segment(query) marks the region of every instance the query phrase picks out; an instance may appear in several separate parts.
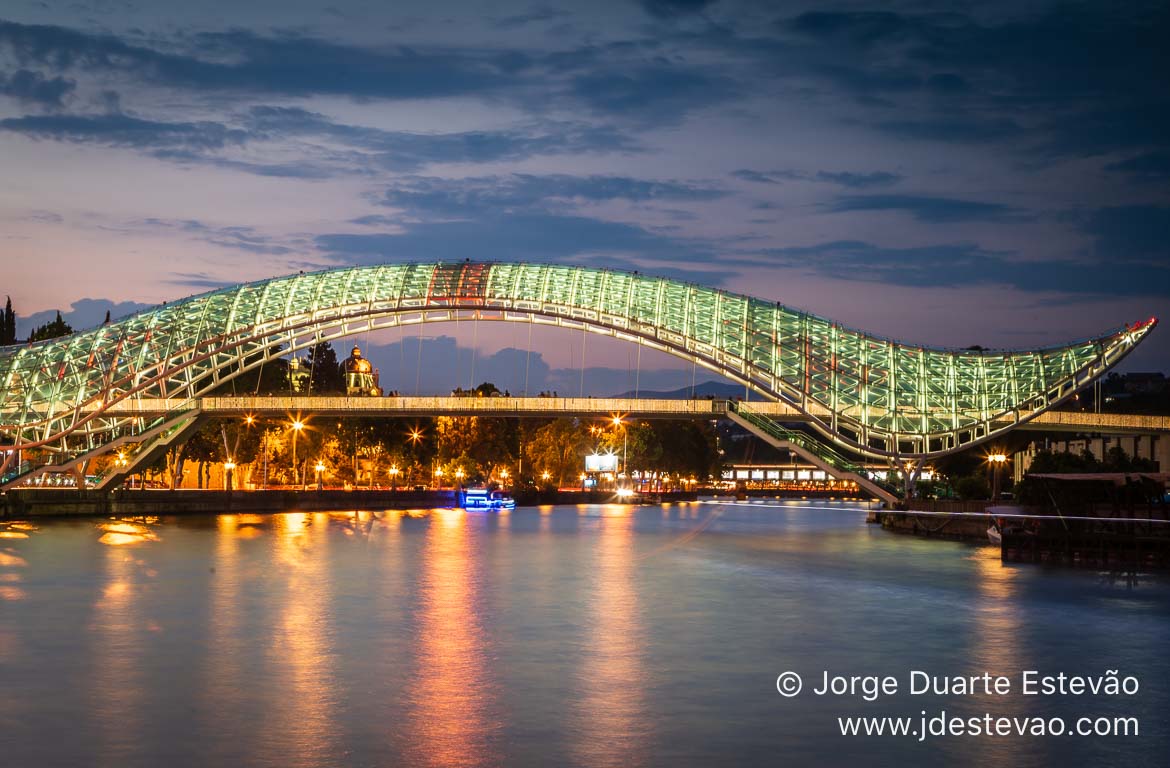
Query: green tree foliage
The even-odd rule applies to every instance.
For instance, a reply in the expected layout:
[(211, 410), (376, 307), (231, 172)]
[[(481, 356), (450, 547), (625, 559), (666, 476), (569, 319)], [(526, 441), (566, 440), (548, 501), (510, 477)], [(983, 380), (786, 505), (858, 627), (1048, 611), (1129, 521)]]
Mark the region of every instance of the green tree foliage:
[(29, 342), (34, 342), (46, 340), (68, 335), (74, 332), (72, 327), (64, 321), (58, 310), (54, 321), (44, 324), (33, 330), (29, 338)]
[[(245, 395), (288, 395), (290, 391), (288, 360), (277, 357), (259, 365), (255, 365), (263, 358), (259, 353), (245, 358), (244, 365), (249, 369), (218, 386), (213, 393), (220, 396)], [(280, 353), (278, 348), (273, 354)]]
[(16, 343), (16, 321), (10, 297), (7, 297), (6, 304), (2, 316), (0, 316), (0, 345), (10, 345)]
[(584, 457), (590, 448), (588, 429), (572, 420), (563, 418), (554, 420), (536, 429), (529, 440), (525, 441), (524, 447), (533, 475), (538, 477), (547, 471), (558, 485), (574, 482), (583, 468)]
[(517, 457), (517, 447), (519, 440), (519, 428), (515, 419), (475, 417), (439, 417), (434, 420), (434, 428), (436, 439), (436, 458), (444, 468), (463, 468), (469, 482), (478, 482), (498, 473), (500, 469), (507, 469), (511, 472)]
[(991, 488), (985, 475), (980, 473), (976, 473), (959, 478), (955, 483), (955, 489), (960, 499), (966, 500), (987, 499), (991, 496)]
[(309, 393), (317, 395), (334, 394), (342, 394), (346, 391), (344, 373), (332, 345), (327, 342), (321, 342), (312, 347), (306, 362), (310, 370)]
[(1119, 446), (1114, 446), (1106, 452), (1104, 461), (1099, 461), (1094, 455), (1087, 451), (1081, 453), (1040, 451), (1035, 454), (1024, 478), (1016, 487), (1017, 497), (1023, 504), (1046, 504), (1050, 502), (1049, 490), (1042, 479), (1031, 476), (1039, 474), (1071, 474), (1137, 472), (1153, 472), (1156, 468), (1153, 461), (1133, 458)]

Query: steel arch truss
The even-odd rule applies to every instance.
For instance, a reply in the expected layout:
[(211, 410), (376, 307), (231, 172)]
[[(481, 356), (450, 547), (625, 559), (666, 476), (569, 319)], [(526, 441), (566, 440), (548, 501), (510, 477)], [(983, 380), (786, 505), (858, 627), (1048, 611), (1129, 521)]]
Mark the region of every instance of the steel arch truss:
[(651, 346), (698, 363), (800, 411), (824, 438), (855, 453), (882, 458), (922, 458), (949, 453), (992, 437), (1049, 408), (1103, 374), (1133, 348), (1157, 323), (1153, 318), (1095, 338), (1059, 347), (1028, 351), (943, 350), (903, 344), (858, 331), (778, 303), (672, 280), (625, 272), (543, 264), (460, 262), (395, 264), (340, 269), (282, 277), (233, 287), (167, 304), (94, 329), (42, 343), (0, 349), (0, 446), (46, 449), (73, 456), (148, 427), (139, 420), (116, 416), (109, 406), (131, 398), (195, 399), (246, 370), (316, 343), (388, 327), (468, 319), (536, 322), (591, 330)]

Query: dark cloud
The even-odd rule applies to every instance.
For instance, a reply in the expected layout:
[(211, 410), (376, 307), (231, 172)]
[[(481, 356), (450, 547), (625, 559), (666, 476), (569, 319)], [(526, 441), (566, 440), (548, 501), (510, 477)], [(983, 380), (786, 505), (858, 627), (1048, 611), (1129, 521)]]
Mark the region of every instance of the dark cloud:
[(698, 13), (713, 4), (714, 0), (640, 0), (640, 4), (647, 13), (658, 18), (668, 18), (680, 15), (685, 15)]
[(158, 232), (179, 233), (199, 241), (225, 248), (260, 255), (286, 255), (296, 252), (295, 248), (275, 239), (262, 234), (250, 226), (219, 226), (209, 225), (197, 220), (174, 220), (155, 218), (147, 218), (129, 225), (135, 229), (148, 229)]
[[(505, 261), (566, 262), (625, 269), (644, 264), (646, 270), (659, 275), (712, 284), (721, 284), (735, 260), (716, 258), (715, 253), (705, 244), (654, 233), (635, 225), (586, 217), (534, 212), (507, 216), (483, 217), (468, 221), (417, 222), (402, 224), (402, 232), (367, 234), (337, 233), (318, 236), (315, 244), (325, 254), (356, 263), (379, 263), (384, 261), (445, 260), (465, 258)], [(712, 269), (717, 262), (721, 268)]]
[(174, 272), (163, 281), (168, 284), (201, 291), (216, 290), (233, 286), (239, 283), (233, 281), (225, 281), (214, 277), (205, 272), (190, 273)]
[(48, 108), (62, 108), (65, 96), (71, 93), (76, 87), (76, 81), (60, 77), (46, 78), (43, 74), (25, 69), (20, 69), (7, 76), (0, 72), (0, 95), (9, 96), (24, 104), (30, 104)]
[(887, 186), (902, 180), (902, 175), (886, 172), (855, 173), (849, 172), (827, 172), (821, 171), (816, 174), (816, 180), (837, 184), (841, 186), (855, 189)]
[[(69, 308), (61, 311), (62, 318), (72, 327), (79, 331), (95, 327), (103, 322), (108, 310), (112, 321), (153, 306), (129, 301), (118, 302), (107, 299), (84, 298), (73, 302)], [(26, 338), (33, 329), (54, 320), (59, 309), (52, 309), (25, 316), (17, 315), (17, 331), (19, 337)]]
[(725, 102), (738, 96), (739, 86), (729, 78), (709, 70), (686, 68), (680, 65), (641, 65), (603, 71), (593, 71), (573, 77), (570, 85), (571, 93), (595, 112), (655, 123), (676, 121), (693, 111)]
[(1142, 181), (1158, 182), (1170, 180), (1170, 153), (1164, 152), (1152, 152), (1138, 155), (1106, 165), (1106, 170), (1115, 172), (1128, 174)]
[(579, 154), (594, 152), (633, 152), (641, 149), (631, 138), (611, 127), (563, 123), (549, 123), (529, 126), (528, 130), (476, 131), (453, 133), (412, 133), (336, 123), (321, 114), (298, 108), (259, 106), (251, 109), (246, 120), (250, 132), (257, 137), (276, 139), (295, 137), (314, 137), (331, 140), (362, 150), (362, 155), (347, 158), (355, 165), (363, 168), (373, 166), (398, 171), (415, 170), (426, 165), (438, 163), (484, 163), (505, 160), (519, 160), (538, 155)]
[[(913, 104), (916, 117), (875, 121), (879, 129), (909, 138), (965, 142), (1024, 137), (1026, 146), (1052, 156), (1087, 155), (1146, 146), (1165, 147), (1170, 140), (1170, 103), (1166, 100), (1163, 72), (1170, 71), (1170, 6), (1158, 2), (1106, 3), (1058, 3), (1031, 13), (1014, 13), (1001, 21), (987, 21), (957, 13), (924, 13), (817, 11), (782, 20), (779, 27), (799, 44), (811, 44), (818, 55), (805, 57), (807, 65), (796, 72), (831, 79), (838, 87), (858, 93), (857, 69), (883, 68), (923, 97)], [(1019, 127), (1018, 115), (1029, 115), (1027, 130)]]
[(783, 181), (811, 181), (835, 184), (844, 187), (857, 189), (888, 186), (896, 183), (904, 178), (899, 174), (881, 171), (873, 172), (838, 172), (820, 171), (813, 173), (787, 170), (758, 171), (747, 169), (732, 171), (731, 175), (744, 180), (759, 183), (777, 184)]
[[(237, 127), (216, 121), (170, 122), (144, 119), (115, 112), (96, 115), (36, 115), (0, 120), (0, 129), (44, 139), (136, 148), (157, 158), (182, 164), (202, 164), (264, 176), (317, 179), (340, 175), (371, 174), (379, 170), (408, 171), (438, 163), (484, 163), (545, 155), (642, 151), (632, 139), (610, 127), (563, 123), (546, 123), (523, 130), (425, 134), (383, 130), (334, 122), (321, 114), (298, 108), (262, 106), (251, 108)], [(291, 141), (298, 140), (305, 159), (289, 163), (271, 163), (224, 157), (217, 150), (246, 143)]]
[(1082, 295), (1160, 297), (1170, 288), (1170, 260), (1155, 268), (1137, 264), (1110, 264), (1065, 260), (1025, 261), (1014, 258), (1009, 253), (989, 250), (967, 243), (905, 248), (889, 248), (862, 241), (830, 241), (811, 246), (774, 249), (766, 251), (776, 265), (809, 270), (833, 278), (929, 288), (963, 288), (975, 285), (1008, 285), (1024, 291), (1039, 293), (1068, 293)]
[(627, 177), (512, 174), (508, 176), (497, 176), (454, 179), (416, 177), (388, 190), (382, 200), (385, 205), (404, 209), (422, 217), (455, 218), (536, 209), (561, 209), (575, 203), (599, 202), (619, 199), (637, 202), (654, 202), (705, 201), (723, 197), (728, 193), (718, 188), (677, 181), (652, 181)]
[(1008, 118), (985, 118), (972, 115), (966, 115), (956, 118), (943, 117), (926, 119), (908, 120), (878, 121), (875, 126), (878, 130), (904, 139), (950, 142), (964, 142), (973, 143), (1003, 140), (1024, 135), (1024, 129), (1013, 120)]
[(1108, 207), (1094, 212), (1085, 222), (1084, 231), (1095, 239), (1097, 254), (1107, 263), (1147, 264), (1165, 269), (1170, 268), (1170, 207), (1139, 205)]
[(504, 87), (515, 74), (501, 71), (492, 56), (441, 51), (426, 52), (408, 48), (370, 49), (293, 35), (265, 37), (240, 29), (228, 32), (199, 34), (187, 40), (187, 53), (155, 50), (107, 35), (90, 34), (58, 26), (26, 25), (0, 20), (0, 48), (8, 48), (19, 61), (54, 67), (63, 70), (78, 69), (127, 73), (158, 83), (212, 91), (236, 91), (293, 95), (332, 94), (372, 98), (411, 99), (481, 93)]
[(904, 195), (853, 195), (839, 197), (828, 205), (828, 209), (833, 212), (881, 211), (903, 211), (921, 221), (933, 223), (951, 223), (965, 221), (987, 221), (1017, 218), (1022, 215), (1019, 210), (1003, 204), (939, 197)]
[(775, 173), (768, 173), (756, 171), (749, 169), (740, 169), (735, 171), (731, 172), (732, 176), (748, 181), (759, 183), (775, 184), (778, 183)]
[(502, 29), (514, 29), (535, 23), (558, 20), (570, 17), (570, 12), (548, 6), (540, 6), (523, 13), (502, 17), (495, 20), (495, 26)]
[(52, 115), (26, 116), (0, 120), (0, 130), (23, 134), (34, 138), (109, 146), (144, 148), (176, 147), (201, 150), (220, 149), (230, 144), (242, 144), (248, 137), (245, 132), (231, 129), (219, 123), (205, 121), (193, 122), (164, 122), (140, 119), (124, 114), (103, 114), (99, 115)]
[[(563, 396), (576, 396), (584, 390), (584, 395), (611, 396), (634, 390), (636, 382), (641, 390), (690, 388), (694, 371), (689, 367), (669, 369), (587, 366), (583, 377), (580, 368), (552, 368), (539, 349), (530, 350), (509, 347), (487, 354), (462, 344), (460, 339), (445, 334), (433, 335), (426, 332), (442, 327), (423, 327), (421, 338), (412, 332), (403, 334), (400, 340), (387, 343), (363, 345), (364, 355), (380, 369), (380, 381), (384, 389), (411, 395), (447, 394), (456, 386), (473, 386), (486, 381), (514, 395), (556, 391)], [(566, 345), (579, 344), (580, 334), (563, 330), (558, 335)], [(706, 374), (699, 381), (700, 385), (712, 374)]]

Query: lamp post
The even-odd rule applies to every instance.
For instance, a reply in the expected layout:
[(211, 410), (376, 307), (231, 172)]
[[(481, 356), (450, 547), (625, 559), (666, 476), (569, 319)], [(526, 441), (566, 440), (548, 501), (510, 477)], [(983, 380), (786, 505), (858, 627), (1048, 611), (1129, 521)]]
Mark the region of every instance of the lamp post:
[(613, 423), (615, 427), (622, 427), (623, 437), (622, 474), (626, 475), (629, 480), (629, 475), (627, 463), (628, 455), (628, 430), (626, 430), (623, 420), (620, 416), (613, 416)]
[(457, 486), (462, 487), (462, 480), (464, 476), (464, 472), (462, 468), (458, 468), (455, 473), (455, 475), (457, 482)]
[(225, 490), (230, 493), (232, 490), (232, 481), (233, 471), (236, 465), (231, 457), (224, 463), (225, 483)]
[(396, 465), (392, 465), (388, 470), (391, 480), (391, 490), (396, 490), (396, 478), (399, 473), (399, 469)]
[(294, 474), (294, 486), (300, 485), (300, 474), (296, 456), (297, 438), (299, 434), (304, 428), (304, 424), (299, 420), (294, 420), (291, 426), (293, 430), (292, 447), (292, 462)]
[(322, 473), (325, 471), (326, 467), (322, 461), (318, 461), (315, 466), (316, 474), (317, 491), (321, 491), (323, 487), (322, 480)]
[(999, 501), (1000, 474), (1003, 466), (1008, 461), (1008, 457), (1003, 452), (997, 452), (989, 455), (987, 459), (992, 468), (992, 492), (991, 496), (993, 501)]
[(443, 475), (443, 470), (440, 468), (436, 468), (433, 473), (435, 480), (435, 489), (437, 490), (441, 488), (442, 477)]
[(509, 479), (509, 473), (507, 469), (501, 469), (499, 474), (502, 481), (503, 481), (502, 485), (506, 488), (508, 477)]

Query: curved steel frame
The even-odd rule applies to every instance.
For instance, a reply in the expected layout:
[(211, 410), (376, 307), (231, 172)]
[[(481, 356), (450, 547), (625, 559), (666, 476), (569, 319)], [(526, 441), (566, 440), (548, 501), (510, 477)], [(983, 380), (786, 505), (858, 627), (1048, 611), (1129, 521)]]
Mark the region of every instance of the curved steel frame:
[(525, 321), (590, 330), (650, 346), (696, 362), (802, 412), (821, 436), (857, 454), (880, 458), (918, 459), (947, 454), (989, 439), (1055, 405), (1111, 368), (1157, 325), (1153, 318), (1080, 343), (1031, 351), (943, 350), (897, 343), (768, 301), (673, 280), (611, 270), (526, 263), (461, 262), (393, 264), (338, 269), (276, 278), (220, 290), (147, 310), (101, 327), (41, 343), (0, 349), (0, 448), (43, 448), (69, 455), (92, 450), (112, 439), (143, 428), (141, 422), (107, 413), (108, 405), (129, 398), (196, 398), (249, 369), (317, 343), (382, 328), (467, 319)]

